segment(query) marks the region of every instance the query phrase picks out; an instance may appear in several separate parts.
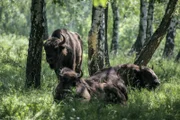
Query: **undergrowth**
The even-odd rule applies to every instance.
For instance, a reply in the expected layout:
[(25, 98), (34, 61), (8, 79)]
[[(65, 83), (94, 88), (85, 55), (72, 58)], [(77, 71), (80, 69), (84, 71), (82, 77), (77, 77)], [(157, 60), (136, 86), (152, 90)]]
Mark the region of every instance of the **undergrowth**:
[[(131, 90), (128, 95), (129, 99), (126, 105), (114, 104), (109, 104), (102, 101), (97, 100), (93, 100), (90, 102), (83, 102), (79, 99), (75, 98), (69, 98), (64, 100), (57, 104), (53, 100), (52, 93), (57, 83), (57, 79), (55, 75), (53, 70), (51, 70), (45, 60), (44, 50), (43, 53), (42, 69), (41, 78), (41, 89), (28, 89), (28, 90), (24, 88), (25, 78), (26, 63), (28, 40), (27, 38), (15, 36), (16, 35), (2, 35), (0, 38), (0, 49), (4, 52), (0, 52), (0, 119), (7, 120), (180, 120), (180, 79), (180, 63), (175, 63), (173, 59), (169, 60), (162, 59), (158, 52), (156, 53), (148, 65), (149, 67), (154, 66), (154, 70), (161, 82), (161, 85), (154, 91), (149, 91), (145, 89), (140, 90)], [(114, 56), (110, 55), (110, 62), (112, 66), (119, 64), (128, 63), (133, 63), (135, 56), (129, 56), (125, 53), (119, 50), (119, 56)], [(87, 56), (88, 55), (84, 54), (83, 59), (83, 67), (84, 77), (88, 77), (87, 62)]]

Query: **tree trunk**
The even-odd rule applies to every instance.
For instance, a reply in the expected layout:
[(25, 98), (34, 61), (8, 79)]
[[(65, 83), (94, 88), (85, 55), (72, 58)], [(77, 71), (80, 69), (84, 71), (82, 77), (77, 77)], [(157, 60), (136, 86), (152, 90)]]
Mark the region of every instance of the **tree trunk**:
[(178, 0), (169, 0), (169, 2), (167, 6), (166, 11), (162, 20), (159, 26), (155, 32), (152, 36), (150, 40), (147, 44), (147, 45), (143, 47), (142, 52), (141, 50), (140, 55), (137, 56), (135, 61), (134, 63), (138, 65), (147, 65), (150, 60), (152, 57), (152, 56), (162, 40), (168, 28), (172, 17), (172, 13), (174, 12), (175, 8), (176, 5)]
[(174, 48), (174, 41), (176, 33), (176, 30), (177, 20), (174, 16), (171, 21), (170, 25), (168, 29), (166, 37), (166, 41), (164, 50), (163, 55), (164, 58), (171, 58), (173, 54)]
[(180, 51), (179, 49), (178, 55), (177, 55), (175, 60), (176, 62), (180, 62)]
[(45, 38), (45, 26), (47, 26), (46, 23), (46, 16), (44, 15), (45, 13), (45, 1), (43, 0), (32, 0), (31, 13), (31, 28), (29, 42), (29, 46), (27, 59), (26, 70), (26, 82), (25, 84), (27, 88), (31, 87), (32, 86), (36, 88), (40, 87), (40, 83), (41, 65), (42, 51), (44, 36)]
[(94, 7), (93, 5), (92, 12), (92, 19), (91, 30), (89, 31), (88, 38), (88, 66), (89, 74), (91, 75), (97, 71), (99, 70), (98, 59), (98, 35), (102, 19), (104, 12), (104, 8), (102, 7)]
[(154, 12), (154, 4), (155, 0), (149, 0), (148, 13), (147, 18), (147, 22), (146, 35), (146, 39), (145, 44), (147, 44), (148, 40), (150, 40), (151, 37), (153, 32), (153, 26)]
[(0, 22), (2, 22), (2, 18), (3, 6), (3, 0), (0, 7)]
[(48, 32), (47, 20), (46, 15), (46, 2), (44, 2), (44, 5), (45, 9), (44, 7), (43, 12), (44, 26), (45, 32), (43, 33), (44, 35), (43, 40), (49, 39), (48, 38), (49, 35)]
[(108, 22), (108, 8), (109, 8), (107, 3), (107, 7), (105, 9), (105, 66), (109, 67), (110, 65), (109, 59), (109, 55), (108, 52), (109, 54), (108, 49), (108, 40), (107, 36)]
[(98, 34), (98, 47), (97, 45), (98, 49), (98, 56), (97, 60), (98, 64), (98, 70), (104, 68), (105, 64), (104, 60), (105, 58), (105, 11), (104, 9), (102, 16), (100, 24), (100, 26)]
[(119, 33), (119, 22), (120, 18), (119, 13), (119, 9), (117, 4), (117, 0), (113, 0), (111, 3), (113, 14), (113, 32), (111, 44), (111, 53), (116, 54), (117, 54), (117, 52), (119, 45), (118, 47)]
[(140, 52), (146, 39), (146, 35), (147, 21), (147, 7), (146, 9), (147, 4), (146, 0), (140, 0), (140, 18), (139, 29), (139, 33), (137, 38), (129, 53), (132, 54), (133, 52), (137, 52), (136, 53), (137, 56)]

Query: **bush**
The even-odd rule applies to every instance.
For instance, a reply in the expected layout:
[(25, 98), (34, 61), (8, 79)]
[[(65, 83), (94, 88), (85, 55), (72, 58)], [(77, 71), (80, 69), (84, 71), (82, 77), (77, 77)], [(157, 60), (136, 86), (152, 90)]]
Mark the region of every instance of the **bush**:
[[(25, 70), (27, 51), (28, 42), (26, 38), (22, 36), (10, 35), (2, 35), (0, 38), (0, 48), (3, 52), (0, 53), (0, 96), (0, 119), (11, 119), (18, 120), (22, 119), (55, 120), (95, 120), (99, 119), (106, 120), (128, 120), (135, 119), (142, 120), (167, 119), (176, 120), (180, 119), (180, 93), (179, 95), (180, 88), (179, 84), (180, 72), (180, 66), (172, 60), (165, 60), (160, 58), (157, 53), (148, 65), (154, 65), (154, 70), (160, 78), (162, 85), (154, 91), (149, 91), (145, 89), (140, 90), (129, 91), (129, 99), (126, 106), (118, 104), (108, 104), (102, 101), (97, 100), (93, 100), (89, 103), (83, 102), (79, 99), (72, 97), (62, 101), (58, 104), (53, 101), (52, 93), (56, 85), (57, 81), (54, 71), (50, 69), (45, 59), (44, 50), (43, 55), (41, 79), (42, 84), (40, 89), (32, 89), (26, 90), (24, 89), (25, 77)], [(119, 56), (110, 56), (110, 58), (115, 58), (110, 60), (112, 66), (114, 65), (126, 63), (133, 63), (135, 56), (128, 56), (123, 52), (119, 52)], [(84, 54), (83, 59), (83, 71), (85, 76), (88, 76), (87, 63), (87, 54)]]

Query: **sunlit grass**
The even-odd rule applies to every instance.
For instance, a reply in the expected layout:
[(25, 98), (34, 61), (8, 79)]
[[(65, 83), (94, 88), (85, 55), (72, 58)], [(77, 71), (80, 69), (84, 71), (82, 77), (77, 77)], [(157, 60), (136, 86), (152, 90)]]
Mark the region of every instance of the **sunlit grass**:
[[(102, 101), (97, 100), (93, 100), (90, 102), (83, 102), (79, 99), (71, 97), (63, 101), (58, 104), (53, 101), (52, 93), (57, 83), (57, 79), (55, 75), (53, 70), (51, 70), (45, 60), (45, 56), (43, 52), (42, 68), (41, 79), (41, 89), (34, 89), (24, 90), (25, 74), (25, 69), (27, 49), (27, 39), (23, 37), (13, 36), (8, 36), (0, 37), (0, 50), (2, 47), (3, 51), (0, 54), (0, 119), (25, 120), (30, 120), (28, 119), (37, 120), (35, 119), (42, 120), (133, 120), (164, 120), (162, 119), (179, 120), (180, 118), (180, 79), (180, 64), (173, 61), (175, 60), (167, 60), (163, 59), (157, 54), (153, 58), (148, 65), (150, 68), (153, 64), (155, 73), (156, 73), (161, 81), (161, 85), (154, 91), (149, 91), (145, 89), (140, 90), (130, 90), (128, 94), (129, 100), (125, 106), (118, 104), (108, 104)], [(120, 53), (116, 56), (110, 55), (110, 62), (113, 67), (118, 64), (129, 63), (133, 63), (135, 56), (129, 56), (122, 52), (118, 52)], [(83, 63), (82, 68), (84, 73), (84, 77), (88, 77), (87, 58), (87, 54), (83, 54)], [(5, 42), (7, 39), (11, 39), (11, 41)], [(20, 42), (15, 41), (21, 41), (21, 45)]]

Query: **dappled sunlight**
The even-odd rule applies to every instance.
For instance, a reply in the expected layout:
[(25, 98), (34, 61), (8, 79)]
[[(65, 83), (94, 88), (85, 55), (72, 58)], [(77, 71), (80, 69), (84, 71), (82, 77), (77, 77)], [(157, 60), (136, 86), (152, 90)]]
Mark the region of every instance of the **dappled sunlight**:
[[(180, 95), (179, 93), (180, 89), (179, 84), (180, 73), (180, 69), (179, 65), (172, 60), (161, 60), (157, 58), (152, 60), (149, 65), (149, 66), (153, 65), (155, 73), (157, 74), (160, 79), (162, 84), (154, 91), (149, 91), (145, 89), (139, 90), (130, 90), (128, 95), (129, 99), (126, 105), (114, 104), (105, 103), (104, 101), (95, 99), (89, 102), (82, 102), (82, 99), (76, 98), (71, 96), (57, 104), (53, 100), (53, 91), (58, 81), (55, 74), (53, 70), (50, 69), (45, 59), (44, 53), (43, 52), (42, 71), (42, 85), (40, 89), (34, 89), (24, 90), (25, 74), (25, 66), (19, 67), (17, 66), (24, 64), (26, 59), (24, 47), (19, 50), (19, 53), (24, 55), (21, 57), (17, 56), (18, 54), (6, 55), (8, 49), (4, 46), (3, 42), (4, 52), (0, 54), (7, 57), (1, 57), (0, 62), (4, 61), (6, 59), (12, 60), (18, 63), (10, 62), (3, 65), (0, 70), (1, 77), (0, 86), (1, 91), (0, 92), (1, 97), (0, 98), (0, 116), (1, 118), (12, 119), (78, 119), (86, 119), (90, 120), (101, 119), (105, 120), (114, 119), (141, 119), (143, 120), (147, 118), (150, 119), (179, 119)], [(110, 61), (112, 66), (119, 64), (129, 63), (133, 63), (134, 57), (136, 56), (128, 56), (123, 53), (119, 53), (117, 56), (109, 55), (114, 58)], [(84, 77), (88, 77), (87, 62), (87, 54), (83, 54), (83, 63), (82, 68), (84, 73)], [(23, 40), (27, 38), (19, 38)], [(10, 51), (13, 52), (17, 51)]]
[[(155, 79), (157, 87), (150, 90), (143, 88), (134, 88), (134, 86), (129, 86), (124, 83), (126, 79), (115, 72), (124, 72), (116, 68), (110, 73), (106, 73), (97, 77), (94, 82), (95, 83), (100, 80), (98, 86), (94, 87), (91, 93), (90, 88), (87, 83), (82, 83), (90, 94), (94, 93), (97, 92), (97, 96), (95, 95), (88, 101), (77, 95), (77, 88), (70, 86), (63, 100), (59, 101), (55, 101), (54, 96), (58, 83), (63, 82), (62, 78), (58, 80), (57, 76), (62, 74), (61, 68), (57, 68), (56, 72), (50, 68), (46, 58), (45, 48), (41, 45), (45, 41), (42, 37), (43, 30), (39, 28), (33, 29), (33, 22), (31, 24), (31, 10), (35, 10), (31, 6), (32, 0), (19, 0), (19, 2), (12, 0), (5, 0), (0, 3), (0, 76), (0, 120), (86, 120), (180, 120), (180, 63), (174, 61), (179, 51), (180, 45), (180, 32), (179, 25), (177, 26), (176, 35), (174, 39), (174, 47), (172, 56), (167, 59), (163, 56), (166, 40), (165, 29), (159, 30), (164, 32), (164, 36), (159, 35), (163, 39), (149, 61), (147, 67), (152, 69), (156, 75), (148, 75)], [(82, 39), (83, 51), (82, 70), (83, 74), (82, 78), (90, 78), (88, 69), (90, 61), (88, 61), (89, 46), (97, 50), (96, 53), (108, 50), (110, 67), (128, 63), (133, 64), (136, 58), (136, 53), (128, 54), (137, 39), (139, 28), (144, 28), (140, 23), (141, 17), (140, 4), (143, 1), (133, 0), (129, 1), (125, 0), (113, 0), (116, 7), (111, 6), (112, 1), (102, 0), (96, 0), (92, 1), (84, 0), (69, 0), (65, 1), (59, 0), (46, 0), (46, 8), (41, 9), (42, 11), (35, 21), (40, 20), (38, 17), (43, 16), (43, 21), (39, 21), (39, 23), (45, 23), (41, 26), (46, 26), (45, 20), (47, 23), (47, 36), (50, 37), (52, 32), (56, 29), (60, 29), (64, 28), (78, 33)], [(31, 61), (31, 63), (39, 61), (40, 65), (40, 85), (37, 89), (32, 86), (27, 89), (26, 82), (26, 68), (29, 42), (34, 50), (31, 57), (33, 59), (36, 50), (43, 47), (41, 60), (41, 54)], [(113, 98), (112, 103), (98, 97), (104, 95), (103, 90), (103, 84), (112, 85), (109, 89), (116, 92), (116, 88), (126, 91), (128, 98), (123, 104), (115, 103)], [(165, 10), (168, 3), (164, 0), (159, 0), (154, 3), (154, 9), (152, 25), (152, 32), (156, 31), (164, 16)], [(103, 8), (97, 19), (97, 35), (93, 34), (89, 39), (91, 44), (88, 44), (88, 33), (91, 29), (92, 18), (93, 14), (93, 6), (100, 5), (104, 7), (108, 6), (107, 11)], [(133, 73), (127, 72), (128, 83), (130, 74), (138, 73), (133, 79), (137, 78), (134, 83), (141, 87), (140, 78), (144, 83), (147, 76), (141, 76), (140, 70), (142, 70), (142, 66), (138, 66), (139, 70), (133, 69)], [(107, 74), (117, 75), (119, 81), (112, 84), (112, 80), (108, 83), (103, 79), (109, 79)], [(113, 54), (110, 50), (113, 38), (117, 38), (114, 43), (118, 46), (117, 54)], [(107, 36), (107, 46), (101, 47), (106, 43), (98, 44), (101, 32), (104, 32), (103, 40)], [(180, 3), (178, 2), (176, 11), (174, 15), (179, 20), (179, 8)], [(32, 36), (30, 31), (32, 29), (37, 35)], [(36, 66), (27, 73), (33, 73)], [(168, 28), (168, 26), (162, 24), (162, 28)], [(110, 98), (111, 93), (104, 97)], [(58, 55), (59, 50), (59, 45), (56, 50)], [(119, 22), (115, 25), (117, 29), (116, 30), (113, 24)], [(99, 27), (104, 31), (99, 32)], [(146, 87), (152, 87), (149, 85), (143, 85)], [(177, 0), (169, 0), (171, 1), (177, 2)], [(37, 28), (39, 24), (34, 24)], [(36, 37), (42, 38), (36, 40)], [(149, 55), (153, 52), (150, 50)], [(33, 84), (38, 81), (34, 80)], [(30, 40), (31, 36), (34, 40)], [(63, 80), (67, 83), (67, 79)], [(123, 84), (124, 88), (120, 88)], [(103, 77), (102, 82), (100, 77)], [(73, 51), (67, 51), (70, 53)], [(105, 63), (106, 61), (101, 61)]]

